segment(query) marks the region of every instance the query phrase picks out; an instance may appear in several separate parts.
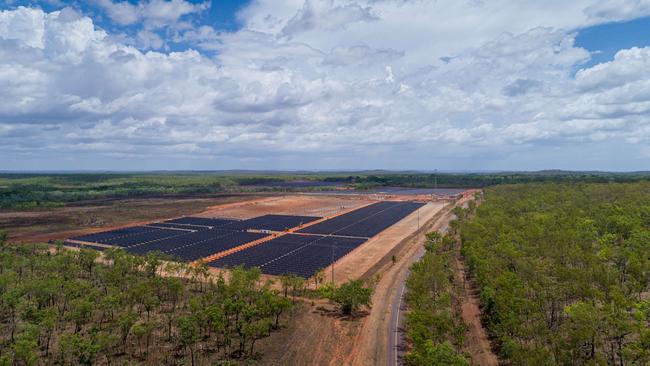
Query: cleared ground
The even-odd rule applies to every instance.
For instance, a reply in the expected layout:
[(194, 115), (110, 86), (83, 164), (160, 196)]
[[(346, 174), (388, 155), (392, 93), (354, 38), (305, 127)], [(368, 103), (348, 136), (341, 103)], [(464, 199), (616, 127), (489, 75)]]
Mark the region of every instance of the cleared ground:
[(128, 226), (133, 226), (184, 215), (190, 215), (220, 205), (236, 202), (240, 203), (260, 199), (262, 195), (224, 195), (206, 198), (199, 197), (147, 198), (111, 200), (105, 199), (81, 202), (77, 202), (73, 206), (34, 211), (20, 211), (4, 210), (0, 211), (0, 230), (7, 230), (12, 241), (28, 243), (43, 242), (50, 240), (61, 240), (74, 236)]
[(304, 195), (286, 195), (280, 196), (269, 197), (212, 206), (194, 216), (246, 219), (267, 214), (279, 214), (323, 217), (330, 216), (342, 211), (360, 207), (371, 203), (372, 201), (367, 197), (312, 196)]

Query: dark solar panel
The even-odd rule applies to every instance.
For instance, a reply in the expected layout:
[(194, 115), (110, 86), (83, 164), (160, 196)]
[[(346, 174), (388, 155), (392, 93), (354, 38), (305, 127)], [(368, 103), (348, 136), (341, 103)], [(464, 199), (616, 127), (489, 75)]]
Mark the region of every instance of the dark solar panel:
[(103, 241), (94, 241), (104, 244), (114, 245), (122, 247), (129, 247), (168, 238), (176, 237), (189, 234), (187, 231), (160, 229), (154, 229), (154, 230), (124, 237), (111, 238)]
[(154, 228), (143, 226), (138, 226), (134, 227), (131, 227), (107, 231), (91, 234), (74, 237), (69, 239), (90, 242), (96, 242), (101, 243), (118, 238), (122, 238), (137, 235), (148, 232), (152, 232), (158, 230)]
[(351, 251), (358, 246), (364, 243), (367, 239), (333, 237), (312, 235), (301, 235), (287, 234), (261, 244), (213, 261), (209, 265), (217, 267), (229, 267), (241, 265), (249, 267), (260, 267), (263, 273), (277, 275), (291, 273), (307, 278), (312, 276), (316, 271), (328, 266)]
[[(210, 263), (213, 267), (225, 267), (241, 265), (260, 267), (264, 273), (277, 275), (291, 273), (306, 277), (312, 276), (318, 269), (326, 267), (348, 253), (371, 237), (384, 230), (424, 205), (420, 203), (382, 201), (300, 230), (299, 232), (317, 234), (313, 235), (287, 234), (253, 247), (235, 253)], [(318, 217), (285, 215), (266, 215), (243, 221), (236, 220), (193, 217), (184, 217), (163, 222), (96, 233), (70, 238), (74, 240), (120, 246), (135, 254), (143, 254), (153, 251), (159, 251), (189, 261), (194, 261), (266, 237), (266, 234), (245, 232), (249, 229), (280, 231), (301, 226), (319, 219)], [(67, 241), (66, 245), (81, 246), (78, 244)], [(90, 247), (103, 250), (101, 246), (88, 245)]]
[(423, 203), (411, 202), (403, 202), (383, 201), (364, 207), (305, 228), (298, 231), (300, 233), (308, 233), (330, 235), (336, 235), (362, 237), (371, 237), (391, 226), (419, 208), (424, 205)]
[(146, 225), (147, 227), (151, 227), (169, 229), (174, 229), (190, 231), (194, 231), (205, 230), (209, 229), (209, 227), (203, 226), (184, 224), (164, 223), (151, 223)]
[(180, 224), (184, 224), (201, 226), (214, 227), (224, 227), (237, 222), (240, 220), (222, 219), (214, 218), (192, 217), (188, 217), (190, 216), (165, 221), (165, 223)]
[(234, 223), (228, 226), (229, 228), (252, 229), (278, 231), (283, 231), (306, 224), (307, 223), (320, 219), (320, 217), (304, 216), (282, 215), (270, 214)]
[(232, 233), (231, 231), (226, 231), (215, 229), (208, 229), (200, 231), (187, 233), (186, 234), (175, 237), (168, 238), (130, 247), (128, 251), (137, 254), (144, 254), (151, 251), (167, 252), (188, 245), (200, 243), (217, 237)]
[(186, 261), (193, 261), (224, 251), (229, 250), (247, 243), (266, 237), (266, 234), (243, 232), (229, 232), (228, 234), (196, 244), (178, 248), (167, 252), (169, 255), (177, 256)]
[(145, 254), (152, 251), (159, 251), (169, 255), (178, 257), (186, 261), (193, 261), (230, 249), (267, 236), (266, 234), (232, 231), (216, 229), (209, 229), (171, 238), (151, 242), (141, 245), (134, 246), (127, 248), (128, 251), (137, 254)]

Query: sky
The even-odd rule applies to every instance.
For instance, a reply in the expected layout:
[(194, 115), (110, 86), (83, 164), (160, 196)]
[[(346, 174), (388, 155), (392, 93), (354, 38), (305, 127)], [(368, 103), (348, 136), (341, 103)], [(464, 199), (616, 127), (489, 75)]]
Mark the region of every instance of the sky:
[(30, 1), (0, 0), (0, 170), (204, 170), (237, 169), (291, 170), (383, 169), (402, 170), (531, 170), (552, 169), (626, 171), (650, 170), (650, 0), (489, 0), (272, 0), (226, 1), (146, 0)]

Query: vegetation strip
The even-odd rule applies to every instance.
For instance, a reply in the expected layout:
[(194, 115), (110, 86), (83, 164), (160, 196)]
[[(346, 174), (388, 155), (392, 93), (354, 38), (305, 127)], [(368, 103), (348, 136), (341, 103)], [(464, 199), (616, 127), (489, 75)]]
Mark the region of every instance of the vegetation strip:
[(469, 366), (468, 358), (463, 353), (463, 348), (465, 329), (459, 310), (457, 293), (454, 287), (454, 271), (453, 264), (455, 239), (451, 236), (447, 235), (443, 237), (437, 232), (432, 232), (427, 235), (425, 246), (425, 253), (422, 258), (411, 266), (409, 276), (406, 283), (406, 301), (408, 308), (406, 315), (406, 335), (410, 345), (410, 349), (407, 353), (405, 359), (407, 364), (416, 366), (437, 365), (448, 365)]

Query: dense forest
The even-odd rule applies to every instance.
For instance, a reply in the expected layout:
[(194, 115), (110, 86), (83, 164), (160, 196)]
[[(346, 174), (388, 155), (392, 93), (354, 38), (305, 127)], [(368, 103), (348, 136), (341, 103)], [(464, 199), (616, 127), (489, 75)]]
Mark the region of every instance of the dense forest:
[(373, 171), (351, 172), (183, 172), (115, 173), (0, 173), (0, 209), (29, 210), (59, 207), (81, 201), (111, 198), (122, 198), (190, 195), (194, 196), (249, 192), (301, 191), (344, 188), (367, 189), (384, 186), (424, 188), (477, 188), (500, 184), (542, 182), (632, 182), (650, 178), (650, 172), (626, 173), (546, 171), (536, 172), (469, 173), (437, 173)]
[[(130, 255), (120, 250), (106, 250), (101, 261), (97, 261), (99, 253), (91, 250), (76, 251), (38, 246), (13, 246), (6, 244), (4, 235), (0, 240), (0, 365), (34, 365), (39, 364), (62, 365), (121, 364), (225, 364), (230, 360), (252, 359), (261, 357), (255, 347), (257, 340), (268, 336), (282, 325), (283, 317), (295, 304), (289, 295), (304, 285), (303, 281), (292, 282), (292, 276), (284, 280), (285, 291), (272, 290), (267, 283), (261, 282), (259, 269), (234, 268), (227, 281), (222, 277), (207, 282), (207, 267), (164, 262), (156, 255), (140, 257)], [(176, 273), (182, 277), (160, 276), (162, 270), (166, 273)]]
[(514, 365), (649, 365), (650, 359), (650, 182), (627, 184), (537, 184), (496, 186), (485, 190), (484, 199), (472, 219), (463, 219), (460, 225), (463, 255), (479, 286), (485, 325), (502, 358)]

